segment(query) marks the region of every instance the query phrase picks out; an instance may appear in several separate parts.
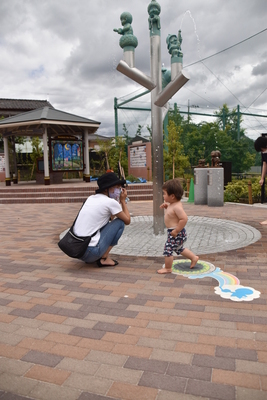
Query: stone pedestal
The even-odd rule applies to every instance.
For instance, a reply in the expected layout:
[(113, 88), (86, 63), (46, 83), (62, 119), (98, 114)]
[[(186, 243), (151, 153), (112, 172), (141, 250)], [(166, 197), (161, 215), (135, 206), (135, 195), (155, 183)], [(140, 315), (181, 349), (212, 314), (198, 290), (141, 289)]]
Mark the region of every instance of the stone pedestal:
[(35, 176), (36, 178), (36, 183), (39, 184), (49, 185), (52, 184), (58, 184), (63, 183), (63, 172), (51, 172), (49, 177), (45, 177), (43, 172), (36, 172)]
[(197, 205), (206, 205), (207, 203), (207, 195), (208, 175), (208, 169), (206, 168), (195, 168), (194, 171), (194, 204)]
[(83, 175), (83, 180), (86, 182), (90, 182), (90, 175), (84, 174)]
[(207, 188), (207, 202), (208, 206), (216, 207), (225, 205), (224, 204), (224, 169), (222, 168), (207, 168), (208, 185)]

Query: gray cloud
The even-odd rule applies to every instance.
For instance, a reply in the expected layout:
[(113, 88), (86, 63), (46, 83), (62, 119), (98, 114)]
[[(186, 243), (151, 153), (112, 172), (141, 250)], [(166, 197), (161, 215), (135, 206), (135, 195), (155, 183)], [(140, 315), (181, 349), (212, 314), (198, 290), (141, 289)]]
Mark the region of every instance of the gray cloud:
[(256, 76), (260, 75), (265, 76), (267, 75), (267, 60), (265, 61), (264, 61), (260, 64), (259, 64), (253, 68), (252, 73), (252, 75)]
[[(144, 90), (140, 86), (118, 72), (115, 68), (124, 55), (119, 45), (120, 35), (113, 32), (113, 28), (120, 28), (120, 14), (124, 11), (129, 11), (133, 16), (133, 29), (139, 43), (135, 53), (136, 67), (150, 76), (150, 50), (147, 7), (150, 1), (136, 0), (99, 0), (93, 3), (86, 0), (46, 0), (42, 1), (0, 0), (0, 53), (1, 97), (14, 98), (29, 98), (48, 99), (56, 108), (100, 121), (99, 134), (114, 134), (114, 97), (120, 98)], [(190, 81), (170, 100), (170, 104), (177, 103), (182, 110), (187, 110), (188, 102), (198, 105), (203, 112), (217, 109), (227, 102), (230, 109), (240, 104), (244, 109), (252, 104), (254, 108), (246, 111), (263, 113), (267, 106), (267, 92), (261, 94), (266, 86), (266, 53), (267, 31), (225, 51), (221, 51), (265, 29), (266, 25), (267, 0), (223, 0), (186, 0), (158, 0), (161, 6), (161, 46), (162, 60), (166, 68), (170, 68), (170, 58), (166, 45), (167, 34), (177, 34), (178, 29), (182, 29), (184, 61), (184, 69), (190, 76)], [(144, 120), (143, 114), (126, 111), (119, 111), (119, 122), (133, 126)], [(139, 106), (150, 107), (150, 96), (139, 99)], [(252, 131), (247, 133), (257, 137), (260, 132)], [(200, 60), (212, 56), (205, 61)]]

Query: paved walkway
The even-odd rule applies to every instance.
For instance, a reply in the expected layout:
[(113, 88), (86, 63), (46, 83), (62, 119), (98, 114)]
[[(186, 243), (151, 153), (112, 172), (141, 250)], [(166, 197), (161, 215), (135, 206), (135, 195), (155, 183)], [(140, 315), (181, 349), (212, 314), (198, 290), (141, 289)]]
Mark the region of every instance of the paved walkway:
[[(188, 238), (185, 246), (191, 250), (196, 254), (207, 254), (216, 253), (219, 251), (227, 251), (239, 248), (244, 247), (257, 241), (261, 238), (261, 233), (256, 229), (248, 225), (237, 222), (214, 218), (194, 216), (189, 216), (188, 222), (186, 227)], [(119, 244), (114, 248), (113, 253), (118, 254), (125, 254), (135, 256), (162, 256), (165, 240), (166, 242), (166, 229), (164, 234), (158, 235), (154, 235), (153, 224), (153, 216), (139, 216), (132, 218), (131, 224), (125, 228), (124, 234), (121, 238)]]
[[(184, 208), (190, 217), (188, 226), (189, 236), (188, 245), (196, 247), (202, 260), (237, 278), (243, 286), (251, 287), (260, 292), (260, 297), (250, 301), (232, 301), (221, 297), (213, 291), (218, 283), (210, 277), (195, 279), (173, 274), (157, 275), (155, 271), (163, 265), (162, 242), (150, 248), (145, 256), (138, 249), (137, 239), (142, 238), (147, 244), (153, 236), (151, 224), (152, 202), (129, 202), (129, 208), (134, 221), (130, 229), (137, 230), (136, 234), (124, 233), (126, 241), (122, 241), (114, 253), (119, 262), (118, 267), (100, 269), (66, 257), (57, 247), (58, 235), (69, 226), (80, 206), (80, 203), (32, 205), (1, 205), (0, 248), (0, 400), (44, 400), (137, 400), (209, 400), (265, 400), (267, 396), (267, 272), (267, 227), (258, 223), (267, 217), (267, 208), (227, 204), (223, 207), (208, 207), (185, 203)], [(208, 242), (206, 235), (211, 226), (213, 231)], [(136, 253), (130, 256), (130, 245)], [(192, 225), (200, 221), (198, 230)]]

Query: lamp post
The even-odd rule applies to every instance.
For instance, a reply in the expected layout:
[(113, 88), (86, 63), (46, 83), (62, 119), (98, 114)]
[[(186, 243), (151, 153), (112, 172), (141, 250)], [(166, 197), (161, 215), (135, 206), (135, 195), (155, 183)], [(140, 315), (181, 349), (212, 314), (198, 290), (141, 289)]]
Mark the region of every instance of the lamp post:
[(164, 107), (169, 100), (189, 79), (182, 71), (182, 61), (183, 55), (181, 51), (181, 41), (182, 43), (181, 30), (177, 35), (168, 35), (166, 40), (169, 52), (171, 55), (171, 80), (162, 91), (161, 48), (161, 28), (160, 17), (161, 7), (156, 0), (151, 0), (147, 9), (149, 16), (148, 20), (150, 35), (150, 61), (151, 77), (149, 77), (135, 67), (135, 60), (134, 53), (138, 43), (137, 38), (133, 35), (133, 31), (131, 26), (132, 20), (131, 14), (127, 12), (122, 13), (120, 17), (122, 28), (113, 30), (121, 35), (120, 44), (124, 52), (124, 56), (117, 66), (117, 70), (133, 80), (151, 91), (151, 115), (153, 164), (152, 168), (153, 178), (153, 227), (155, 235), (164, 234), (164, 210), (159, 207), (162, 202), (163, 168), (163, 115), (166, 111), (166, 107)]

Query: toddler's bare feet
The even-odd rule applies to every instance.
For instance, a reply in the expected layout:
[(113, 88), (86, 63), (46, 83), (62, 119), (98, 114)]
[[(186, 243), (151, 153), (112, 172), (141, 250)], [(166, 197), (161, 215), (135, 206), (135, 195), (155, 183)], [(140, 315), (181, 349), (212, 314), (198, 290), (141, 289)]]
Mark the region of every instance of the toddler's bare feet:
[(197, 263), (199, 259), (199, 258), (200, 257), (196, 256), (192, 259), (194, 260), (191, 260), (191, 262), (190, 269), (194, 268), (194, 267)]
[(163, 274), (170, 273), (173, 271), (171, 269), (163, 268), (157, 271), (158, 274)]
[(267, 225), (267, 220), (260, 222), (261, 225)]

